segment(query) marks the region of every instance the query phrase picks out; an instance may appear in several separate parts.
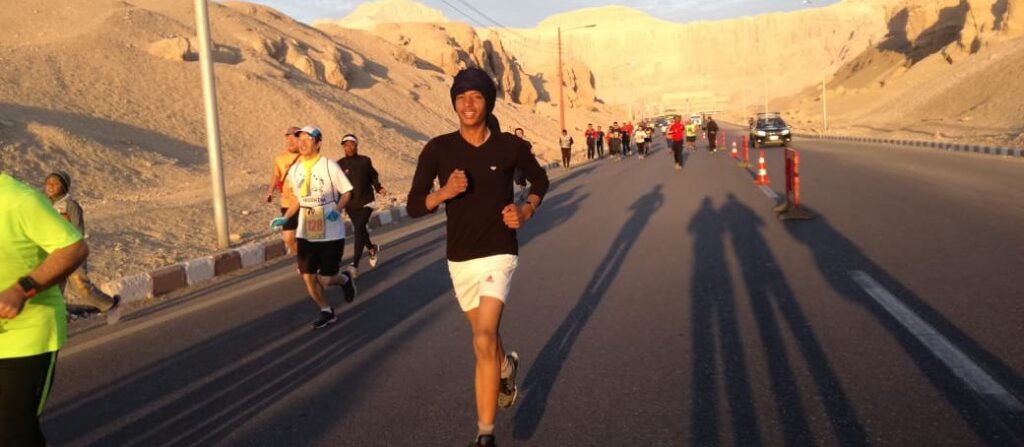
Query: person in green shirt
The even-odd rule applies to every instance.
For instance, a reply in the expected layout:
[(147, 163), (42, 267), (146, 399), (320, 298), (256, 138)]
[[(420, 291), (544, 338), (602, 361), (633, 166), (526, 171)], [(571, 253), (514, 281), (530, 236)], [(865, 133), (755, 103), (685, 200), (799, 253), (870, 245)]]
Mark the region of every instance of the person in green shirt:
[(685, 126), (686, 142), (687, 150), (692, 153), (696, 151), (696, 144), (698, 129), (698, 125), (691, 120), (688, 120)]
[(46, 446), (46, 441), (40, 428), (39, 419), (52, 383), (57, 353), (66, 340), (66, 307), (58, 285), (86, 260), (88, 248), (81, 235), (70, 223), (57, 213), (45, 196), (10, 176), (0, 172), (0, 283), (0, 446)]

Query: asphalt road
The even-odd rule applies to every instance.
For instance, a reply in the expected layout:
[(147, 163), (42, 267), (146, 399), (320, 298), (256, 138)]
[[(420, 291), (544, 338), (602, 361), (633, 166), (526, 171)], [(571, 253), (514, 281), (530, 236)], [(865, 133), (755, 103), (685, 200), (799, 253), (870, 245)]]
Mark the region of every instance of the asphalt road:
[[(771, 211), (774, 201), (725, 152), (690, 154), (683, 171), (674, 171), (661, 143), (647, 160), (604, 161), (560, 174), (535, 220), (520, 233), (522, 250), (502, 328), (505, 345), (521, 353), (521, 400), (498, 416), (499, 445), (559, 446), (876, 445), (912, 446), (1024, 445), (1024, 313), (1019, 302), (1024, 250), (1024, 163), (923, 149), (800, 140), (804, 205), (818, 217), (807, 222), (779, 222)], [(379, 236), (387, 241), (380, 265), (359, 277), (360, 296), (354, 304), (340, 306), (339, 323), (321, 332), (308, 328), (316, 313), (288, 261), (226, 281), (165, 308), (71, 338), (59, 359), (56, 387), (44, 418), (52, 445), (425, 446), (465, 445), (475, 435), (470, 330), (453, 297), (444, 259), (444, 226), (438, 217)], [(766, 149), (775, 194), (783, 193), (782, 149)]]

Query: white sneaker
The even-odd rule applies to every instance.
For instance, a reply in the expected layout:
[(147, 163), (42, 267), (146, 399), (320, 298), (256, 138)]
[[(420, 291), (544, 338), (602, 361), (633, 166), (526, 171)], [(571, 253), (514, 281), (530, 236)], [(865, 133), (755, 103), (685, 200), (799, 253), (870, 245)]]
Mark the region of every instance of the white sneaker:
[(371, 267), (375, 267), (377, 265), (381, 248), (379, 244), (373, 244), (369, 253), (368, 257), (368, 261)]

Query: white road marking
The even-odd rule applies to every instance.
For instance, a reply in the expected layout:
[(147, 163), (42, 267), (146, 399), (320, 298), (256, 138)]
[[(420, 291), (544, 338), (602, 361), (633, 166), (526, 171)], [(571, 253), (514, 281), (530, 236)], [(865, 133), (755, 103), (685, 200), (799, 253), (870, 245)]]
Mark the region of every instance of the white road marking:
[(1002, 407), (1002, 409), (1011, 412), (1024, 412), (1024, 405), (1015, 396), (975, 363), (965, 354), (865, 272), (861, 271), (853, 271), (849, 274), (859, 285), (908, 330), (958, 377), (977, 393)]
[(758, 188), (770, 199), (778, 201), (779, 197), (776, 192), (766, 185), (758, 185)]

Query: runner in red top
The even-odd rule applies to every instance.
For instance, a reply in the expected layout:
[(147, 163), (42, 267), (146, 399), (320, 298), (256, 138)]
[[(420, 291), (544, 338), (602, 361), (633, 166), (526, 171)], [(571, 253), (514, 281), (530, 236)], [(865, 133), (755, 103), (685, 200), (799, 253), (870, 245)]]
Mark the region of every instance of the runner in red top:
[(681, 121), (681, 117), (677, 116), (673, 124), (669, 127), (668, 136), (671, 140), (672, 149), (675, 163), (675, 169), (679, 170), (682, 169), (682, 155), (684, 132), (685, 128)]

